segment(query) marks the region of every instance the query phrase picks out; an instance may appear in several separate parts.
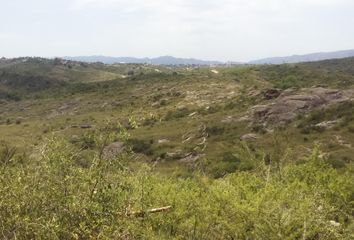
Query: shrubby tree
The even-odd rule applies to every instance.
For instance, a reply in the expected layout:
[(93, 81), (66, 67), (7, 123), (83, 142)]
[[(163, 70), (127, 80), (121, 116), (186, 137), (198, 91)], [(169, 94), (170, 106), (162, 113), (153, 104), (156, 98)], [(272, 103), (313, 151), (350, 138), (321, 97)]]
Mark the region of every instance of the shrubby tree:
[[(111, 158), (102, 158), (102, 149), (112, 141), (127, 139), (126, 131), (119, 124), (109, 123), (106, 127), (90, 133), (90, 137), (93, 141), (92, 149), (95, 153), (90, 156), (88, 167), (77, 164), (82, 152), (78, 146), (59, 137), (55, 136), (46, 140), (37, 153), (30, 157), (19, 154), (10, 154), (12, 160), (0, 161), (0, 234), (2, 239), (353, 239), (353, 198), (354, 194), (353, 167), (348, 166), (339, 172), (325, 162), (320, 151), (316, 149), (301, 162), (284, 161), (284, 150), (281, 156), (272, 155), (273, 161), (265, 161), (264, 155), (254, 153), (245, 145), (234, 154), (227, 154), (226, 161), (234, 161), (233, 156), (240, 162), (246, 161), (253, 166), (248, 171), (238, 170), (219, 179), (213, 179), (197, 172), (186, 178), (162, 175), (155, 171), (153, 165), (133, 164), (134, 154), (128, 152)], [(149, 210), (170, 205), (170, 211), (153, 213)], [(9, 149), (1, 148), (1, 156), (8, 156)]]

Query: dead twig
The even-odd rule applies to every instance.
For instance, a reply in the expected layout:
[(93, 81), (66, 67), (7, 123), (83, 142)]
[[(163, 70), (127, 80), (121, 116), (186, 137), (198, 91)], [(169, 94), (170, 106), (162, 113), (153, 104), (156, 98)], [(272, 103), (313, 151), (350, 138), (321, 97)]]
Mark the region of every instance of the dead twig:
[(139, 217), (143, 217), (147, 214), (156, 213), (166, 212), (171, 210), (172, 208), (172, 206), (168, 206), (164, 207), (151, 209), (144, 211), (139, 211), (128, 213), (127, 212), (127, 216)]

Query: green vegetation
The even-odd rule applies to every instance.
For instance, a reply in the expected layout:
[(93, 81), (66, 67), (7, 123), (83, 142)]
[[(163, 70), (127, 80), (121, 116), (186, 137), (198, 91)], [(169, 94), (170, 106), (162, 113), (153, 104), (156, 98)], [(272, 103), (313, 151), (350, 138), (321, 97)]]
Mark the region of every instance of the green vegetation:
[[(353, 58), (300, 64), (249, 66), (188, 67), (182, 66), (175, 67), (129, 64), (104, 65), (99, 63), (88, 64), (57, 59), (24, 58), (0, 60), (0, 239), (7, 239), (353, 239), (354, 163), (354, 77)], [(276, 104), (280, 94), (288, 94), (301, 110), (285, 124), (278, 124), (275, 117), (270, 125), (264, 120), (254, 121), (253, 109)], [(337, 90), (327, 93), (328, 100), (300, 94), (302, 88), (313, 90), (314, 86)], [(151, 213), (150, 209), (172, 206), (168, 211)], [(286, 105), (281, 105), (272, 112), (289, 112)], [(314, 99), (310, 108), (306, 99)], [(265, 110), (258, 113), (262, 116), (270, 113)]]
[[(0, 200), (1, 227), (2, 237), (6, 239), (20, 237), (25, 239), (32, 238), (59, 239), (105, 239), (109, 238), (128, 239), (290, 239), (351, 239), (353, 231), (353, 207), (354, 185), (352, 168), (340, 173), (325, 163), (316, 149), (301, 162), (295, 163), (283, 156), (280, 162), (267, 163), (247, 150), (240, 159), (229, 153), (225, 154), (224, 161), (231, 162), (254, 161), (255, 167), (253, 171), (237, 171), (218, 180), (208, 179), (197, 169), (191, 177), (161, 176), (149, 165), (130, 167), (132, 158), (125, 154), (109, 159), (103, 159), (99, 145), (85, 167), (77, 162), (83, 155), (61, 138), (50, 138), (40, 148), (40, 155), (33, 158), (21, 155), (15, 155), (13, 150), (6, 147), (1, 150)], [(148, 213), (149, 209), (163, 206), (172, 206), (171, 211), (159, 213)], [(108, 138), (101, 135), (94, 137), (101, 140)], [(134, 215), (137, 210), (145, 214)]]

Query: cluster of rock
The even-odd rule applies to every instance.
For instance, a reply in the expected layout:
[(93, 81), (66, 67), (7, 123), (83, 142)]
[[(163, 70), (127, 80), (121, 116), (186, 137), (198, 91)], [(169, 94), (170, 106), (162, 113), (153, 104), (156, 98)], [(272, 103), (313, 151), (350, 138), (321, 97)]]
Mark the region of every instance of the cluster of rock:
[(267, 99), (273, 99), (272, 101), (266, 104), (253, 106), (249, 113), (248, 117), (253, 123), (257, 123), (265, 126), (282, 125), (289, 123), (298, 115), (307, 113), (314, 110), (327, 107), (334, 104), (352, 100), (354, 96), (354, 90), (340, 90), (318, 87), (316, 88), (308, 88), (297, 90), (292, 89), (286, 90), (278, 94), (278, 91), (272, 91), (269, 95)]

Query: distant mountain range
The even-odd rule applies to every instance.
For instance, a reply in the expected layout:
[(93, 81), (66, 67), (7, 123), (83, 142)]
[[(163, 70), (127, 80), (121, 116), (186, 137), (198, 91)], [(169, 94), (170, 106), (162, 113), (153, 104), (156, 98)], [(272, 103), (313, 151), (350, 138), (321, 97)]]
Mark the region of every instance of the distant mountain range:
[(96, 56), (79, 56), (77, 57), (64, 57), (64, 59), (76, 61), (89, 62), (89, 63), (96, 62), (101, 62), (106, 64), (123, 63), (138, 63), (142, 64), (146, 63), (148, 64), (163, 65), (216, 65), (223, 64), (223, 62), (217, 61), (208, 61), (190, 58), (178, 58), (170, 56), (163, 56), (155, 58), (145, 58), (123, 57), (118, 57)]
[(76, 61), (87, 62), (91, 63), (96, 62), (101, 62), (106, 64), (123, 63), (138, 63), (143, 64), (143, 63), (159, 65), (209, 65), (234, 64), (277, 64), (292, 63), (309, 62), (325, 60), (330, 59), (334, 59), (350, 57), (354, 57), (354, 50), (343, 50), (345, 51), (327, 52), (315, 53), (303, 55), (297, 55), (281, 57), (274, 57), (261, 59), (243, 63), (237, 62), (208, 61), (198, 59), (190, 58), (178, 58), (170, 56), (163, 56), (155, 58), (145, 58), (123, 57), (94, 56), (63, 57), (64, 59)]
[(267, 58), (251, 61), (247, 63), (251, 64), (279, 64), (290, 63), (311, 62), (325, 60), (330, 59), (334, 59), (352, 57), (354, 56), (354, 50), (345, 50), (343, 51), (329, 52), (325, 52), (315, 53), (303, 55), (295, 55), (283, 57), (277, 57)]

